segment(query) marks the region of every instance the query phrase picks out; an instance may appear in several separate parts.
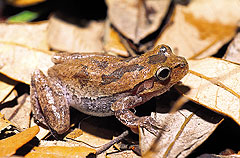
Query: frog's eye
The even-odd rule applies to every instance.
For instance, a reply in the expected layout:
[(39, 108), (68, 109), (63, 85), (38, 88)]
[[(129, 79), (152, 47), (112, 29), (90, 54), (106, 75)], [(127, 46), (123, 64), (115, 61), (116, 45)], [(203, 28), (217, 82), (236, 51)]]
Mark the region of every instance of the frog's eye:
[(158, 69), (156, 73), (156, 76), (158, 80), (163, 81), (167, 79), (170, 75), (171, 71), (170, 68), (166, 67), (162, 67)]

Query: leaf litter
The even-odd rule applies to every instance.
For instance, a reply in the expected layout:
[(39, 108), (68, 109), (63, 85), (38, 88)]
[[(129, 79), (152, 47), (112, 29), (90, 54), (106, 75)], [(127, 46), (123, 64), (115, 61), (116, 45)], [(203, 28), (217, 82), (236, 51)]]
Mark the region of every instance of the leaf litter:
[[(50, 59), (53, 52), (49, 51), (49, 48), (63, 51), (76, 51), (91, 52), (107, 50), (112, 53), (118, 54), (127, 55), (123, 41), (119, 37), (127, 39), (130, 47), (135, 47), (134, 45), (158, 29), (170, 3), (169, 1), (164, 1), (164, 9), (159, 9), (160, 5), (154, 4), (161, 2), (141, 1), (131, 3), (136, 5), (128, 5), (130, 2), (117, 3), (118, 1), (108, 0), (107, 4), (109, 8), (108, 14), (110, 23), (108, 33), (104, 32), (105, 21), (92, 21), (85, 23), (87, 27), (80, 27), (74, 23), (58, 19), (53, 16), (46, 22), (33, 25), (31, 24), (2, 24), (0, 27), (5, 28), (1, 33), (0, 42), (0, 72), (12, 79), (29, 84), (31, 72), (38, 67), (46, 73), (47, 69), (52, 65)], [(226, 1), (220, 0), (216, 7), (214, 0), (208, 1), (192, 0), (188, 6), (182, 6), (177, 4), (170, 22), (161, 33), (154, 44), (163, 43), (168, 44), (174, 50), (176, 54), (184, 56), (187, 58), (203, 58), (215, 53), (227, 42), (234, 36), (239, 18), (239, 1), (232, 0), (230, 4)], [(190, 73), (182, 80), (183, 84), (190, 87), (190, 91), (185, 95), (192, 100), (213, 110), (233, 118), (239, 125), (239, 106), (237, 103), (239, 100), (237, 87), (238, 85), (238, 64), (213, 58), (208, 58), (200, 60), (189, 60), (190, 68)], [(159, 109), (152, 116), (162, 123), (167, 128), (162, 133), (157, 147), (159, 151), (164, 151), (158, 154), (167, 157), (175, 156), (184, 157), (192, 151), (204, 141), (214, 130), (222, 120), (221, 116), (205, 109), (188, 103), (179, 110), (173, 114), (168, 114)], [(144, 153), (149, 153), (149, 149), (155, 137), (151, 136), (146, 130), (141, 129), (140, 145)], [(232, 46), (238, 51), (237, 36), (226, 53), (225, 58), (233, 52)], [(77, 139), (82, 137), (83, 141), (87, 143), (93, 140), (93, 144), (101, 141), (92, 137), (87, 139), (80, 135)], [(121, 5), (126, 5), (125, 12), (128, 16), (123, 16), (116, 14), (122, 6)], [(33, 31), (24, 31), (18, 34), (11, 33), (20, 30), (26, 30), (29, 26)], [(13, 87), (11, 84), (3, 94), (3, 99)], [(132, 24), (127, 27), (120, 21), (126, 21), (126, 17), (130, 19), (127, 24)], [(106, 41), (102, 40), (104, 33), (109, 37)], [(223, 106), (227, 101), (233, 104), (231, 106)], [(45, 138), (46, 133), (38, 137), (40, 140)], [(118, 156), (126, 157), (130, 154), (118, 154)], [(103, 41), (111, 44), (107, 48), (106, 43), (102, 44)], [(185, 94), (185, 89), (177, 88)], [(146, 21), (152, 20), (150, 26)], [(144, 17), (142, 21), (137, 18)], [(156, 157), (158, 152), (153, 152)], [(208, 116), (205, 115), (205, 110), (207, 111)], [(162, 12), (151, 12), (157, 10)], [(223, 101), (224, 95), (227, 99)], [(116, 2), (118, 5), (112, 6)], [(34, 38), (26, 38), (30, 36)], [(32, 122), (30, 126), (34, 126)]]

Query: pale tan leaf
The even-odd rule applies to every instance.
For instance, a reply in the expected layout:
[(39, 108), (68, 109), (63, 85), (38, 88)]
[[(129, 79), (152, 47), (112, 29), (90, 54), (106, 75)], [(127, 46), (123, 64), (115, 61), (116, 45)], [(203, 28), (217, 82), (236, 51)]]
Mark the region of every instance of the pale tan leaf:
[(31, 108), (30, 97), (26, 94), (18, 98), (18, 105), (17, 105), (13, 107), (7, 107), (1, 110), (0, 112), (3, 114), (4, 114), (5, 118), (12, 122), (15, 125), (21, 129), (27, 129), (29, 127), (30, 119)]
[(51, 61), (51, 54), (53, 54), (53, 52), (47, 51), (42, 51), (34, 49), (33, 49), (19, 45), (8, 43), (0, 42), (0, 72), (9, 77), (15, 80), (16, 80), (29, 84), (30, 82), (31, 77), (31, 73), (36, 69), (40, 69), (44, 72), (46, 73), (48, 68), (52, 66), (53, 64)]
[[(107, 155), (108, 158), (140, 158), (142, 157), (137, 155), (133, 152), (128, 150), (119, 152), (112, 153)], [(103, 158), (107, 157), (105, 156), (106, 157), (101, 157)]]
[(9, 24), (5, 23), (0, 23), (0, 41), (5, 42), (10, 42), (19, 44), (24, 45), (30, 48), (34, 48), (44, 50), (49, 50), (49, 47), (47, 41), (47, 32), (48, 22), (40, 22), (36, 23), (13, 23)]
[[(163, 104), (164, 101), (160, 100), (158, 108), (156, 113), (152, 113), (152, 117), (157, 120), (159, 124), (163, 126), (163, 129), (159, 131), (161, 132), (160, 139), (157, 140), (153, 146), (156, 137), (144, 129), (140, 129), (140, 144), (143, 155), (143, 157), (148, 158), (171, 158), (173, 157), (184, 158), (200, 145), (209, 137), (219, 124), (222, 120), (222, 116), (211, 111), (198, 105), (193, 105), (195, 104), (189, 102), (183, 106), (183, 108), (172, 114), (166, 113), (166, 111), (170, 111), (171, 106), (170, 108), (169, 104)], [(151, 146), (152, 150), (149, 150)]]
[(52, 16), (49, 21), (48, 34), (48, 41), (50, 46), (54, 49), (63, 51), (74, 52), (98, 52), (103, 51), (102, 40), (103, 33), (104, 27), (104, 22), (100, 21), (77, 21), (80, 23), (85, 23), (83, 24), (78, 24), (80, 25), (70, 23), (63, 20), (56, 16)]
[(129, 54), (124, 46), (121, 42), (119, 34), (110, 26), (110, 24), (106, 26), (107, 28), (105, 29), (104, 42), (104, 48), (106, 52), (111, 53), (122, 56), (128, 57), (129, 55)]
[[(186, 96), (192, 100), (214, 111), (221, 113), (230, 117), (234, 120), (240, 125), (240, 103), (239, 105), (240, 99), (240, 65), (226, 61), (221, 59), (213, 58), (207, 58), (199, 60), (188, 60), (190, 70), (189, 74), (185, 76), (182, 80), (183, 84), (190, 87), (190, 91), (186, 93)], [(182, 92), (184, 92), (184, 89), (178, 88)]]
[[(3, 100), (4, 99), (11, 93), (14, 88), (14, 86), (18, 83), (12, 80), (8, 79), (4, 76), (5, 75), (0, 74), (0, 100), (1, 104)], [(7, 81), (5, 80), (7, 79)]]
[(137, 43), (142, 39), (158, 29), (167, 11), (171, 1), (169, 0), (155, 0), (157, 1), (147, 0), (144, 1), (140, 0), (106, 0), (106, 2), (108, 6), (108, 14), (110, 21), (117, 29), (120, 32), (125, 36), (130, 39), (135, 43)]
[(225, 0), (218, 0), (216, 5), (216, 0), (192, 0), (188, 6), (177, 5), (174, 13), (172, 18), (172, 22), (168, 25), (160, 36), (155, 45), (166, 43), (172, 47), (178, 55), (184, 56), (187, 58), (202, 58), (213, 54), (234, 36), (237, 27), (237, 23), (240, 19), (240, 13), (239, 15), (240, 5), (240, 1), (236, 0), (227, 1)]
[(240, 63), (240, 33), (238, 33), (235, 37), (233, 41), (232, 41), (228, 47), (227, 51), (224, 56), (223, 59), (225, 59), (233, 62)]

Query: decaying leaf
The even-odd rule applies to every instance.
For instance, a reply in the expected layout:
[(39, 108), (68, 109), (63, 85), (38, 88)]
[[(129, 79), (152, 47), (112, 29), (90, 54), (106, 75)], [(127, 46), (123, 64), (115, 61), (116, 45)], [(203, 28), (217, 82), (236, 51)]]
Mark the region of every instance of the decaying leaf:
[(4, 114), (5, 118), (12, 122), (15, 125), (21, 129), (27, 129), (29, 127), (30, 119), (31, 108), (30, 97), (26, 94), (18, 98), (18, 105), (17, 105), (13, 107), (7, 107), (1, 110), (1, 113)]
[(240, 20), (240, 16), (239, 12), (240, 8), (240, 1), (236, 0), (228, 1), (222, 0), (218, 0), (217, 5), (215, 0), (192, 0), (188, 6), (177, 5), (170, 24), (168, 25), (160, 36), (155, 45), (163, 43), (170, 45), (177, 54), (183, 56), (187, 58), (202, 58), (213, 54), (217, 52), (219, 48), (233, 37), (236, 31), (237, 26), (237, 22)]
[(159, 140), (155, 143), (155, 148), (148, 151), (152, 145), (156, 137), (144, 129), (140, 129), (140, 144), (144, 157), (149, 158), (164, 158), (168, 157), (169, 158), (173, 157), (184, 158), (189, 154), (207, 139), (212, 133), (222, 120), (222, 116), (200, 106), (188, 103), (183, 106), (183, 108), (172, 114), (167, 113), (165, 112), (170, 110), (169, 104), (163, 105), (161, 101), (156, 113), (152, 113), (152, 117), (156, 119), (163, 127), (161, 131), (161, 136)]
[[(207, 58), (199, 60), (190, 60), (188, 61), (190, 69), (190, 72), (182, 79), (182, 83), (187, 86), (190, 87), (190, 91), (187, 92), (186, 95), (188, 98), (214, 111), (221, 113), (230, 117), (234, 120), (240, 125), (240, 88), (239, 90), (240, 84), (240, 68), (239, 64), (237, 64), (223, 60), (215, 58)], [(185, 89), (179, 88), (177, 89), (183, 93), (184, 93)]]
[(55, 146), (49, 146), (45, 147), (34, 147), (32, 151), (25, 156), (25, 157), (34, 158), (40, 157), (38, 158), (45, 157), (74, 157), (85, 158), (88, 154), (93, 153), (95, 153), (95, 150), (93, 149), (81, 146), (82, 147), (73, 147)]
[(9, 23), (11, 24), (4, 23), (0, 23), (0, 41), (3, 42), (10, 42), (19, 44), (24, 45), (30, 48), (34, 48), (44, 50), (49, 50), (49, 47), (47, 41), (47, 32), (48, 22), (40, 22), (36, 23)]
[(158, 29), (166, 13), (171, 1), (169, 0), (154, 0), (156, 1), (150, 0), (130, 0), (132, 1), (124, 0), (106, 0), (106, 2), (108, 6), (108, 14), (110, 21), (117, 29), (120, 32), (125, 36), (130, 39), (133, 40), (134, 43), (138, 43), (139, 41)]
[(63, 20), (63, 17), (52, 16), (49, 21), (48, 34), (48, 41), (50, 46), (54, 49), (63, 51), (74, 52), (99, 52), (103, 51), (103, 47), (101, 41), (103, 34), (104, 26), (104, 22), (100, 21), (77, 21), (77, 22), (73, 24), (69, 22)]
[(9, 137), (5, 139), (0, 140), (0, 155), (1, 157), (6, 156), (10, 156), (14, 154), (18, 148), (19, 148), (25, 144), (29, 141), (37, 134), (39, 130), (38, 126), (35, 126), (13, 136)]
[(110, 25), (110, 24), (106, 26), (107, 28), (105, 30), (104, 43), (104, 47), (105, 51), (109, 53), (113, 53), (117, 55), (125, 56), (125, 57), (129, 56), (129, 54), (124, 46), (121, 42), (118, 32), (115, 31)]
[(53, 54), (53, 52), (47, 51), (42, 51), (31, 48), (26, 47), (19, 45), (10, 43), (0, 42), (0, 72), (9, 77), (15, 80), (23, 82), (29, 84), (30, 82), (31, 77), (31, 73), (36, 69), (41, 69), (42, 71), (46, 73), (48, 68), (52, 66), (53, 64), (51, 61), (51, 54)]
[(235, 37), (233, 41), (232, 41), (228, 47), (227, 51), (224, 56), (223, 59), (225, 59), (233, 62), (240, 63), (240, 33), (238, 33)]

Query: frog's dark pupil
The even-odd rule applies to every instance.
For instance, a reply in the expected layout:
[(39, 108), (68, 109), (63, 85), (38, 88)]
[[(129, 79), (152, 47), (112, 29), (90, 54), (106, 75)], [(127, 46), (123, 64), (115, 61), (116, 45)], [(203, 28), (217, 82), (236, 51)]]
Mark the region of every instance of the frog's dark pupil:
[(158, 79), (162, 81), (168, 78), (170, 74), (170, 69), (166, 67), (159, 69), (156, 75)]
[(164, 78), (168, 77), (168, 76), (170, 72), (170, 70), (168, 69), (164, 69), (159, 73), (159, 77)]

